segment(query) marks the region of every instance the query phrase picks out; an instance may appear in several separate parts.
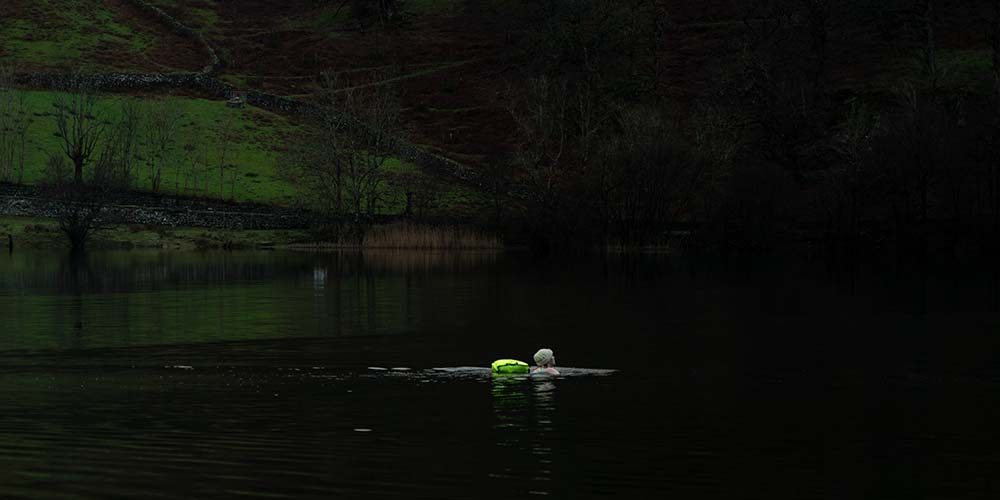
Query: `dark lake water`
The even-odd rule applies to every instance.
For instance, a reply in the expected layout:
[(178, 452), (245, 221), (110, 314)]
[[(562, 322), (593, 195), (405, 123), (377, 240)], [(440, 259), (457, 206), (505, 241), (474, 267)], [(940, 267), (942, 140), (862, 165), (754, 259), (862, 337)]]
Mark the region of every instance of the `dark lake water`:
[[(839, 273), (811, 263), (688, 261), (658, 257), (554, 262), (501, 254), (121, 253), (94, 253), (80, 263), (49, 253), (0, 254), (0, 498), (530, 498), (841, 499), (996, 498), (1000, 493), (1000, 273), (978, 266), (954, 266), (929, 272), (881, 264)], [(491, 379), (478, 369), (503, 356), (527, 360), (539, 347), (552, 347), (565, 377)]]

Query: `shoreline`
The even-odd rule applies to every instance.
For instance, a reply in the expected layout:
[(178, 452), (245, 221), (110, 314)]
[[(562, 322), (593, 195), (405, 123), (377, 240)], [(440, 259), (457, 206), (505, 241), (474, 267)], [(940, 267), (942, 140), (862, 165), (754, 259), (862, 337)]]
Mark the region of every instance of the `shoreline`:
[[(262, 250), (329, 251), (355, 250), (390, 251), (394, 250), (491, 252), (512, 250), (520, 247), (503, 244), (488, 246), (384, 246), (337, 242), (317, 238), (307, 229), (225, 229), (191, 226), (169, 226), (150, 224), (120, 224), (94, 234), (87, 248), (91, 250), (155, 250), (178, 251), (215, 250)], [(0, 251), (10, 252), (8, 245), (12, 240), (14, 253), (23, 249), (36, 250), (69, 250), (69, 243), (55, 219), (32, 216), (0, 215)], [(392, 227), (392, 223), (374, 227)]]

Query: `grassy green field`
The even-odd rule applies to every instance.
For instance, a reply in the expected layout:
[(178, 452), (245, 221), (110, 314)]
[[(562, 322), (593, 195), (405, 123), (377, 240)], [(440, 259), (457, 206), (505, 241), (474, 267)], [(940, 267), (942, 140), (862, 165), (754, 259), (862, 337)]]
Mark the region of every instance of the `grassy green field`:
[[(183, 97), (159, 97), (107, 96), (98, 101), (98, 115), (106, 122), (114, 122), (124, 101), (136, 101), (140, 106), (163, 105), (179, 110), (181, 116), (174, 146), (162, 175), (161, 190), (166, 193), (287, 205), (295, 203), (300, 197), (300, 191), (281, 176), (278, 169), (282, 147), (300, 126), (282, 116), (252, 107), (241, 109), (228, 108), (223, 101)], [(434, 179), (410, 163), (389, 159), (384, 167), (385, 177), (382, 213), (399, 214), (405, 209), (407, 185), (416, 182), (434, 185), (435, 198), (428, 213), (445, 213), (464, 212), (482, 205), (482, 194), (463, 186)], [(32, 121), (26, 148), (26, 166), (22, 182), (35, 184), (46, 181), (45, 165), (49, 154), (61, 154), (61, 140), (57, 135), (53, 103), (58, 97), (57, 92), (27, 91), (27, 102)], [(145, 143), (141, 143), (134, 187), (141, 190), (152, 190), (151, 170), (142, 159)], [(231, 138), (223, 161), (223, 139)], [(144, 133), (140, 130), (140, 142)]]
[[(295, 126), (283, 117), (254, 108), (239, 109), (227, 108), (223, 101), (180, 97), (153, 97), (109, 96), (100, 100), (97, 108), (99, 117), (108, 122), (117, 118), (122, 102), (128, 100), (137, 101), (140, 106), (159, 101), (179, 110), (181, 115), (174, 148), (163, 174), (162, 189), (170, 193), (278, 203), (290, 201), (296, 193), (292, 186), (278, 178), (276, 170), (278, 147)], [(53, 104), (59, 94), (53, 92), (29, 91), (27, 102), (33, 121), (30, 129), (26, 154), (27, 158), (24, 182), (30, 184), (42, 182), (47, 155), (61, 152), (61, 140), (57, 135)], [(140, 159), (134, 187), (147, 190), (151, 189), (150, 171)], [(183, 150), (186, 144), (197, 144), (204, 154), (200, 154), (196, 175), (192, 175), (188, 154)], [(226, 151), (224, 180), (220, 181), (219, 169), (224, 129), (232, 140)]]

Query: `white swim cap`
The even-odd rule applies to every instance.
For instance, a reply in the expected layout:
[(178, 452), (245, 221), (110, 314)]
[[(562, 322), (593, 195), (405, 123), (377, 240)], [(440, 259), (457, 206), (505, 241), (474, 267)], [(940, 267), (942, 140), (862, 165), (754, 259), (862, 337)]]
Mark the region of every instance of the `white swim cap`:
[(534, 354), (533, 358), (537, 366), (541, 366), (553, 360), (554, 354), (552, 350), (547, 348), (544, 348), (539, 350)]

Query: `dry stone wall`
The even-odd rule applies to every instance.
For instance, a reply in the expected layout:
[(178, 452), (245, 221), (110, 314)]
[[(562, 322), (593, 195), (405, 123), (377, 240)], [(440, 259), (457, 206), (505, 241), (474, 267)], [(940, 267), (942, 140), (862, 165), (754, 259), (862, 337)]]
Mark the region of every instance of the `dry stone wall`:
[[(296, 209), (249, 203), (231, 203), (223, 201), (135, 192), (119, 192), (107, 194), (106, 218), (111, 221), (122, 224), (152, 224), (173, 227), (201, 227), (225, 229), (289, 229), (310, 227), (322, 221), (319, 215)], [(17, 185), (0, 183), (0, 215), (9, 216), (54, 217), (66, 210), (66, 204), (52, 199), (43, 187)]]
[(53, 90), (69, 90), (82, 84), (99, 91), (113, 92), (183, 90), (191, 90), (217, 97), (227, 97), (232, 90), (231, 86), (212, 77), (197, 73), (175, 73), (157, 74), (123, 73), (67, 74), (37, 72), (35, 73), (22, 73), (15, 76), (15, 82), (23, 86)]
[[(259, 230), (304, 229), (338, 222), (334, 217), (306, 210), (245, 202), (229, 202), (218, 200), (130, 191), (120, 191), (105, 194), (104, 217), (110, 222), (118, 224), (135, 224), (174, 227), (198, 227), (237, 230)], [(44, 187), (0, 183), (0, 216), (56, 218), (59, 214), (66, 213), (67, 203), (53, 199)], [(434, 225), (463, 225), (473, 223), (472, 218), (456, 217), (429, 217), (421, 219), (422, 223)], [(404, 216), (380, 215), (365, 219), (371, 223), (386, 224), (405, 220)], [(340, 223), (352, 223), (355, 219), (345, 216)]]
[(221, 67), (221, 62), (214, 48), (207, 41), (201, 32), (185, 25), (158, 7), (145, 0), (125, 0), (125, 2), (130, 4), (145, 12), (155, 18), (168, 27), (174, 32), (181, 36), (192, 40), (202, 48), (208, 56), (209, 62), (201, 71), (201, 73), (207, 75), (216, 73)]

